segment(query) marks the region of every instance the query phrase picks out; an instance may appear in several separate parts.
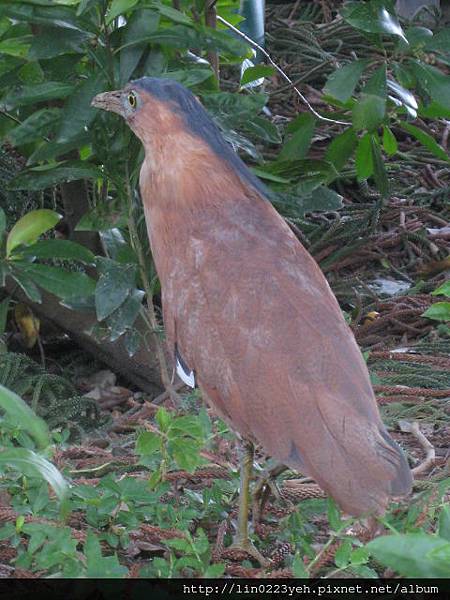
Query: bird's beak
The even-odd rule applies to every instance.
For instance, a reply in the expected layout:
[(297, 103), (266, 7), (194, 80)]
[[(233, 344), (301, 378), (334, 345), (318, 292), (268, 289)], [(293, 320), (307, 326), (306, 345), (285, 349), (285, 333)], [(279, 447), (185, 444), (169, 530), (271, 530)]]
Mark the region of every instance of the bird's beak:
[(101, 93), (95, 96), (91, 102), (91, 106), (102, 109), (107, 111), (114, 112), (122, 116), (124, 115), (123, 105), (121, 100), (122, 96), (122, 90), (118, 90), (114, 91)]

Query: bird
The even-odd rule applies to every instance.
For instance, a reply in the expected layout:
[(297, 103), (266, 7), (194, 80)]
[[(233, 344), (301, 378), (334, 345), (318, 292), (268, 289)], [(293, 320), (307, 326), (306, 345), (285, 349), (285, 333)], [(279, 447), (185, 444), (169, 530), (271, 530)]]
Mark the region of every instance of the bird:
[(405, 456), (382, 422), (364, 359), (323, 272), (272, 204), (267, 187), (255, 176), (222, 135), (220, 128), (193, 93), (171, 78), (144, 77), (127, 84), (122, 90), (99, 93), (91, 102), (94, 107), (120, 114), (143, 144), (145, 155), (140, 172), (139, 183), (152, 255), (161, 285), (162, 311), (167, 346), (177, 370), (187, 384), (198, 386), (206, 402), (243, 439), (239, 512), (236, 546), (248, 551), (255, 550), (248, 533), (249, 493), (254, 445), (259, 443), (267, 454), (292, 469), (313, 478), (334, 499), (344, 512), (356, 516), (383, 514), (391, 498), (405, 496), (411, 491), (412, 475)]

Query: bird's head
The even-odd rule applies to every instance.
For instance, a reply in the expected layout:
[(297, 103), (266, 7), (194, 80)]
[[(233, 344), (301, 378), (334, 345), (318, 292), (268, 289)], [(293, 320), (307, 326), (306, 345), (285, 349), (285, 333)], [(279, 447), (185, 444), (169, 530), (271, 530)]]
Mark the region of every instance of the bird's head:
[(179, 83), (170, 79), (143, 77), (128, 84), (121, 90), (99, 93), (92, 101), (91, 106), (116, 113), (123, 117), (134, 132), (143, 142), (146, 152), (160, 152), (162, 147), (166, 146), (171, 159), (178, 154), (180, 157), (183, 150), (191, 154), (196, 152), (204, 154), (212, 151), (216, 157), (228, 164), (240, 179), (265, 195), (267, 190), (256, 177), (252, 174), (223, 137), (218, 127), (194, 94)]
[(100, 93), (92, 101), (92, 106), (108, 111), (116, 113), (123, 117), (131, 128), (144, 143), (150, 143), (152, 138), (184, 132), (195, 133), (194, 129), (201, 122), (210, 121), (209, 117), (195, 96), (175, 80), (145, 77), (138, 80), (132, 81), (121, 90)]

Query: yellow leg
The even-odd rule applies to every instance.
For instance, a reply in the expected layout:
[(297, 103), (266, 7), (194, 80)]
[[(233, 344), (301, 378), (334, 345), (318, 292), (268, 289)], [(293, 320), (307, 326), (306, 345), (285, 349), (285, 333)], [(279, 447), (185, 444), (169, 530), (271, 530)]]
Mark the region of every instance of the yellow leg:
[(237, 534), (231, 548), (236, 549), (243, 550), (255, 559), (263, 566), (268, 566), (271, 562), (261, 555), (250, 540), (248, 530), (250, 499), (250, 482), (253, 468), (254, 448), (252, 442), (243, 441), (240, 471), (240, 490), (239, 503), (238, 526)]

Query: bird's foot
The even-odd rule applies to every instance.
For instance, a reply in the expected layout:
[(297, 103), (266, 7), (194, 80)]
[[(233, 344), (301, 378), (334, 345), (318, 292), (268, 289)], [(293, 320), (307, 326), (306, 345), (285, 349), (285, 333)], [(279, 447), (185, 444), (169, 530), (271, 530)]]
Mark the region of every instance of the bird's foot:
[(270, 470), (264, 472), (259, 478), (255, 486), (253, 493), (253, 505), (252, 507), (253, 523), (256, 524), (260, 522), (267, 501), (271, 492), (276, 499), (284, 502), (286, 501), (283, 497), (276, 483), (276, 477), (288, 468), (283, 465), (278, 465)]
[(261, 567), (265, 568), (271, 565), (271, 561), (266, 557), (264, 557), (254, 545), (249, 538), (239, 538), (239, 537), (234, 540), (233, 544), (224, 550), (224, 554), (231, 559), (241, 561), (246, 559), (249, 557), (253, 559), (260, 564)]

